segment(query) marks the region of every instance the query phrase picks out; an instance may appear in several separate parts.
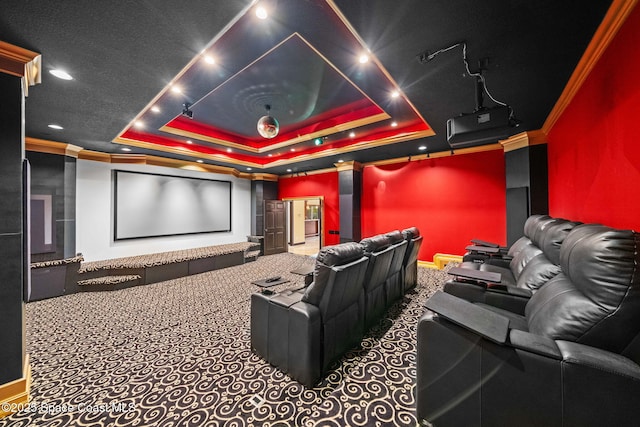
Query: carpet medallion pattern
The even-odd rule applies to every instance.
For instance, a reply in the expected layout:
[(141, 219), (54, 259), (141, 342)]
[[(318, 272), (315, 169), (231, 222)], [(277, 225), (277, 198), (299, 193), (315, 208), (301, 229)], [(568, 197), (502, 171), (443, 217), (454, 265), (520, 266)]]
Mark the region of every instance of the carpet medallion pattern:
[(288, 272), (315, 262), (309, 257), (291, 254), (260, 257), (255, 262), (164, 282), (109, 292), (82, 293), (26, 304), (27, 350), (30, 356), (33, 379), (30, 404), (22, 410), (0, 421), (0, 426), (368, 426), (415, 426), (415, 358), (417, 321), (424, 311), (423, 303), (448, 277), (443, 271), (419, 269), (419, 286), (391, 308), (383, 319), (371, 329), (359, 347), (352, 349), (314, 389), (306, 389), (250, 351), (250, 295), (259, 289), (250, 282), (279, 274), (290, 282), (274, 287), (274, 291), (303, 286), (303, 277)]

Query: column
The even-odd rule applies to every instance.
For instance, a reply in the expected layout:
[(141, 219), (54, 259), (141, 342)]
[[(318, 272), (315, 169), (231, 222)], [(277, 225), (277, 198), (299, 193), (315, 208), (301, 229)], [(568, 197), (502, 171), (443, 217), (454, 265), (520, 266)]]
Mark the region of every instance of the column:
[(339, 201), (340, 233), (340, 241), (341, 243), (361, 240), (361, 216), (362, 170), (362, 165), (354, 161), (349, 162), (335, 163), (338, 173)]

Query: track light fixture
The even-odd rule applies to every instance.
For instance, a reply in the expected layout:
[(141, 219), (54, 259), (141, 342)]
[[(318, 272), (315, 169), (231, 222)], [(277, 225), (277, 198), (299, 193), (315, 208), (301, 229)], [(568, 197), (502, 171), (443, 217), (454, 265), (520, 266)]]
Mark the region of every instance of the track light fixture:
[(187, 102), (183, 104), (183, 106), (182, 115), (189, 118), (189, 119), (193, 119), (193, 112), (190, 108), (192, 104), (191, 104)]

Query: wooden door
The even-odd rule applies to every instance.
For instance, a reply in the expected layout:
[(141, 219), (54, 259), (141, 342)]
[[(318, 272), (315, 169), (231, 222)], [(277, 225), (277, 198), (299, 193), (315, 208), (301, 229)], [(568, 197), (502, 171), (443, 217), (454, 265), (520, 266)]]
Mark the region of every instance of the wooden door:
[(265, 226), (264, 235), (264, 254), (268, 255), (280, 253), (287, 251), (286, 231), (286, 211), (285, 202), (278, 200), (264, 200), (264, 222)]

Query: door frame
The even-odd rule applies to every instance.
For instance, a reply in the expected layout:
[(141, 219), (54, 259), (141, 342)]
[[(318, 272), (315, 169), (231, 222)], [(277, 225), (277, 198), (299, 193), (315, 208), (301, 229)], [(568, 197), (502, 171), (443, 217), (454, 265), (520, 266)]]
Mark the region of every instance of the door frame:
[[(320, 243), (319, 249), (325, 246), (324, 245), (325, 209), (324, 196), (299, 196), (297, 197), (287, 197), (280, 199), (284, 202), (288, 202), (298, 200), (309, 200), (311, 199), (320, 201), (320, 218), (319, 231)], [(291, 204), (287, 203), (287, 212), (289, 209), (290, 205)]]

